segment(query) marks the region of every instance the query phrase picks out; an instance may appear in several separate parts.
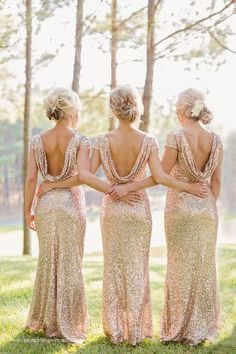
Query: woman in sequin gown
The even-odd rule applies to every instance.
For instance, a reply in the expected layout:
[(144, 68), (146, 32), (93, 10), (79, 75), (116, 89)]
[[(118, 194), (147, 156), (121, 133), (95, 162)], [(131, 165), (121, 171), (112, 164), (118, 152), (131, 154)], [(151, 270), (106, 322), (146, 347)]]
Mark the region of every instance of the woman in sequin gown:
[(184, 193), (169, 189), (167, 194), (165, 214), (165, 227), (168, 255), (165, 302), (162, 316), (160, 337), (162, 341), (173, 341), (196, 345), (205, 340), (212, 340), (217, 334), (219, 327), (219, 298), (217, 285), (216, 264), (216, 246), (218, 219), (216, 203), (220, 190), (221, 169), (222, 161), (222, 143), (218, 135), (205, 130), (200, 126), (199, 121), (205, 124), (209, 123), (212, 117), (205, 104), (203, 96), (198, 90), (188, 89), (180, 94), (176, 105), (178, 118), (184, 129), (168, 134), (162, 163), (165, 170), (173, 176), (189, 182), (195, 181), (207, 183), (209, 190), (207, 197), (203, 199)]
[(30, 228), (37, 230), (39, 246), (39, 254), (33, 294), (25, 328), (36, 331), (43, 330), (46, 337), (52, 338), (57, 337), (73, 343), (80, 343), (85, 337), (87, 310), (86, 306), (82, 273), (82, 264), (86, 218), (85, 211), (85, 200), (82, 186), (78, 186), (72, 189), (54, 189), (39, 197), (36, 204), (35, 221), (31, 212), (33, 199), (37, 180), (38, 169), (44, 180), (49, 181), (63, 180), (77, 173), (77, 157), (82, 153), (88, 154), (90, 147), (88, 139), (84, 136), (71, 130), (77, 125), (79, 102), (77, 95), (70, 90), (56, 89), (46, 98), (45, 103), (48, 117), (55, 120), (56, 124), (54, 128), (41, 134), (35, 135), (32, 139), (30, 147), (28, 174), (26, 185), (26, 200), (25, 213), (27, 222)]
[[(219, 302), (216, 273), (216, 264), (215, 260), (217, 228), (218, 221), (216, 203), (220, 190), (221, 169), (222, 161), (222, 144), (218, 134), (208, 132), (200, 126), (199, 121), (205, 124), (209, 123), (212, 117), (204, 102), (203, 95), (198, 90), (190, 89), (180, 94), (177, 103), (177, 114), (183, 129), (169, 134), (166, 141), (165, 150), (162, 160), (162, 165), (165, 171), (174, 177), (190, 183), (197, 182), (205, 183), (208, 192), (204, 199), (176, 189), (168, 189), (165, 213), (165, 231), (167, 243), (168, 259), (166, 281), (166, 289), (164, 310), (162, 315), (160, 335), (162, 341), (172, 341), (195, 345), (205, 340), (214, 338), (217, 333), (219, 325)], [(154, 185), (155, 171), (151, 169), (152, 176), (142, 181), (136, 182), (129, 185), (113, 187), (110, 191), (111, 195), (118, 197), (122, 196), (131, 191), (136, 191)]]
[[(104, 196), (101, 212), (101, 227), (103, 243), (104, 257), (103, 298), (103, 325), (105, 334), (115, 343), (126, 341), (133, 345), (140, 343), (143, 339), (152, 336), (152, 323), (148, 265), (149, 261), (149, 252), (152, 227), (152, 221), (149, 202), (147, 194), (143, 189), (134, 206), (120, 200), (114, 199), (108, 194)], [(119, 121), (119, 127), (109, 134), (98, 136), (95, 143), (91, 163), (91, 172), (95, 173), (101, 164), (109, 183), (108, 188), (103, 191), (107, 192), (111, 185), (122, 184), (126, 185), (132, 182), (144, 179), (147, 165), (152, 163), (153, 155), (158, 153), (158, 145), (155, 138), (136, 129), (133, 124), (140, 115), (140, 99), (134, 90), (126, 86), (116, 88), (111, 94), (110, 101), (111, 109)], [(201, 194), (201, 186), (186, 183), (175, 179), (165, 174), (162, 170), (160, 162), (158, 160), (156, 178), (161, 179), (163, 183), (179, 189)], [(53, 183), (53, 187), (70, 186), (77, 182), (74, 177), (62, 182)], [(80, 180), (97, 189), (90, 176), (79, 173)]]
[[(145, 338), (152, 336), (152, 323), (148, 265), (149, 256), (150, 240), (152, 228), (152, 221), (149, 202), (146, 192), (144, 190), (140, 195), (140, 200), (133, 206), (123, 202), (116, 202), (108, 195), (104, 196), (101, 212), (101, 227), (103, 243), (104, 259), (103, 294), (103, 322), (104, 332), (111, 338), (112, 342), (117, 343), (125, 341), (135, 345)], [(95, 154), (99, 154), (103, 169), (110, 184), (128, 183), (132, 181), (144, 178), (148, 159), (151, 153), (157, 146), (154, 138), (148, 135), (144, 135), (141, 149), (133, 166), (128, 174), (120, 175), (117, 169), (111, 153), (109, 142), (109, 134), (98, 137), (94, 146)]]

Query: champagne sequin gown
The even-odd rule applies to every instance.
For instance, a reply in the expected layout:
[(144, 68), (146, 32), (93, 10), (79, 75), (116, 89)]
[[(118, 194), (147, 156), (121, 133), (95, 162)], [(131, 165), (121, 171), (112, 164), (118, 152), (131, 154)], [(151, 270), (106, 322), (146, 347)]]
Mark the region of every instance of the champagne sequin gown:
[[(82, 273), (82, 262), (86, 221), (85, 208), (85, 200), (82, 186), (70, 188), (54, 189), (40, 196), (37, 202), (36, 209), (36, 225), (39, 244), (39, 254), (34, 288), (27, 321), (25, 327), (34, 330), (43, 330), (47, 337), (58, 337), (70, 342), (77, 342), (85, 337), (87, 311), (86, 306)], [(44, 180), (52, 181), (56, 181), (67, 178), (77, 173), (77, 163), (76, 161), (78, 149), (82, 146), (90, 147), (88, 138), (76, 133), (69, 143), (65, 155), (64, 166), (60, 175), (56, 176), (52, 176), (48, 172), (46, 155), (40, 133), (32, 138), (31, 147), (34, 151), (36, 162), (39, 170)]]
[[(165, 227), (168, 256), (164, 310), (162, 315), (160, 336), (162, 341), (173, 341), (187, 343), (191, 345), (195, 345), (206, 339), (212, 340), (218, 332), (219, 320), (219, 299), (217, 286), (216, 263), (216, 245), (218, 218), (215, 200), (209, 187), (209, 196), (203, 199), (184, 192), (179, 192), (173, 189), (168, 189), (165, 214)], [(187, 182), (205, 182), (209, 181), (217, 165), (222, 144), (220, 139), (214, 132), (211, 153), (203, 171), (199, 170), (196, 165), (188, 142), (182, 130), (168, 134), (166, 147), (177, 150), (177, 161), (170, 175)]]
[[(127, 341), (133, 345), (135, 345), (147, 337), (152, 337), (152, 328), (151, 305), (149, 283), (149, 256), (150, 240), (152, 228), (152, 221), (148, 197), (145, 191), (141, 191), (141, 201), (133, 206), (121, 201), (115, 202), (108, 196), (104, 196), (101, 212), (101, 227), (103, 243), (104, 261), (103, 296), (103, 325), (105, 334), (115, 343)], [(158, 148), (155, 139), (149, 135), (145, 135), (140, 152), (132, 169), (128, 175), (124, 177), (119, 176), (112, 158), (107, 135), (98, 136), (94, 148), (99, 150), (103, 169), (108, 180), (112, 185), (128, 183), (145, 178), (145, 172), (149, 156), (151, 152)]]

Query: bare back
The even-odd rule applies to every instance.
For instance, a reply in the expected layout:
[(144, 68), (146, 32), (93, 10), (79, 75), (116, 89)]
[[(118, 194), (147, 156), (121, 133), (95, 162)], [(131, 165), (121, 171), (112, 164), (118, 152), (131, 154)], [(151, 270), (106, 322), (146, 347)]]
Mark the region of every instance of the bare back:
[(109, 146), (112, 158), (115, 164), (118, 174), (122, 177), (128, 175), (132, 169), (141, 151), (144, 142), (145, 134), (135, 129), (131, 131), (127, 132), (122, 132), (117, 129), (107, 135), (108, 140), (109, 142)]
[(200, 171), (203, 171), (205, 166), (209, 159), (212, 148), (213, 136), (213, 134), (204, 129), (200, 127), (194, 131), (193, 130), (186, 127), (186, 128), (183, 129), (184, 136), (189, 146), (194, 160), (197, 167)]
[(65, 155), (69, 144), (71, 140), (75, 135), (72, 130), (60, 129), (61, 130), (54, 128), (47, 131), (42, 134), (42, 138), (44, 149), (46, 154), (48, 169), (48, 173), (53, 176), (56, 176), (60, 174), (62, 170), (64, 165)]

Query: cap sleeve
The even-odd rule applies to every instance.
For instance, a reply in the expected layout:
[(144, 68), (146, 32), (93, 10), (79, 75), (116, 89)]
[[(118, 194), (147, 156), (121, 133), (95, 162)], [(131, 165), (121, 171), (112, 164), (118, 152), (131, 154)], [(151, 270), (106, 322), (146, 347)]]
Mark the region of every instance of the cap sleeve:
[(80, 147), (86, 147), (90, 149), (91, 147), (90, 141), (86, 136), (82, 136), (81, 140), (80, 141)]
[(218, 138), (218, 145), (220, 150), (223, 150), (223, 143), (219, 135), (217, 136)]
[(158, 140), (154, 137), (152, 137), (151, 142), (151, 152), (156, 151), (160, 150), (159, 149), (159, 145)]
[(176, 137), (174, 132), (172, 132), (168, 134), (166, 139), (165, 148), (169, 148), (171, 149), (178, 150), (177, 142)]
[(35, 135), (31, 138), (29, 146), (30, 148), (31, 149), (35, 151), (36, 149), (36, 144), (37, 136)]
[(101, 135), (97, 136), (93, 145), (93, 149), (98, 150), (100, 150), (100, 145)]

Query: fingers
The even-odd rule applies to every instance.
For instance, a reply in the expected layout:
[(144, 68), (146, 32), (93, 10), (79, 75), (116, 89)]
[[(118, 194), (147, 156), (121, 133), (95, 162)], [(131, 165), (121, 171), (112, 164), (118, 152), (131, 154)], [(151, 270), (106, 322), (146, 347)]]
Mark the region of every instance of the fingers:
[(105, 193), (108, 194), (113, 194), (111, 193), (115, 191), (115, 189), (116, 188), (112, 187)]
[(125, 201), (123, 201), (129, 205), (134, 206), (134, 203), (131, 201), (127, 201), (129, 200)]
[(119, 197), (118, 193), (114, 190), (110, 193), (109, 194), (110, 196), (115, 197)]
[(129, 200), (135, 202), (139, 202), (140, 200), (140, 198), (135, 196), (132, 196), (132, 198), (131, 196)]
[(34, 231), (37, 231), (36, 228), (35, 224), (31, 224), (30, 229)]
[(139, 202), (140, 200), (140, 198), (135, 195), (131, 195), (127, 196), (124, 200), (125, 201), (129, 203), (130, 203), (134, 204)]
[(134, 196), (140, 200), (141, 199), (141, 195), (139, 193), (134, 192), (130, 193), (127, 195)]
[(28, 223), (27, 225), (31, 230), (36, 231), (36, 226), (34, 222), (32, 223)]
[(201, 184), (200, 191), (201, 198), (202, 196), (203, 198), (207, 196), (209, 192), (209, 189), (206, 184)]
[(113, 200), (113, 201), (117, 202), (119, 199), (119, 197), (117, 196), (111, 196)]

